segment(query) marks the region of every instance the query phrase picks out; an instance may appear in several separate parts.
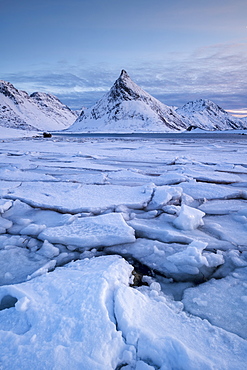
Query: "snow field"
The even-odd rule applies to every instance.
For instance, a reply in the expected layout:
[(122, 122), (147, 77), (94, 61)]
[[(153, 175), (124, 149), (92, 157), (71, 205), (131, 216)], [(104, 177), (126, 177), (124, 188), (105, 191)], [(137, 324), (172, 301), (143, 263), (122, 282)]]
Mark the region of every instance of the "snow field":
[(205, 140), (203, 150), (198, 140), (136, 140), (55, 138), (49, 141), (41, 139), (9, 140), (0, 143), (0, 334), (2, 346), (0, 357), (0, 367), (7, 369), (53, 368), (58, 369), (167, 369), (244, 369), (247, 354), (246, 335), (246, 320), (247, 284), (246, 279), (247, 257), (246, 239), (247, 234), (246, 149), (243, 140)]

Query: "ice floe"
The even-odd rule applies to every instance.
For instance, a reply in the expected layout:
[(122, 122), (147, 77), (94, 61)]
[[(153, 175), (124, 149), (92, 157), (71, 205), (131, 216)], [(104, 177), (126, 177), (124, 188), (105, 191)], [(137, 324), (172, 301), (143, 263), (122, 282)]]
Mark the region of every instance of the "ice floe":
[(189, 134), (167, 139), (141, 138), (107, 138), (55, 137), (48, 141), (41, 138), (7, 139), (0, 143), (0, 336), (1, 345), (0, 367), (7, 370), (28, 369), (82, 369), (89, 370), (200, 369), (242, 370), (246, 368), (247, 347), (245, 314), (247, 301), (247, 247), (246, 243), (247, 207), (247, 154), (245, 138), (237, 135), (225, 140), (216, 134), (215, 139), (203, 139), (203, 151), (201, 140), (190, 138)]
[(85, 185), (74, 183), (53, 183), (33, 182), (31, 183), (25, 182), (15, 189), (11, 190), (7, 196), (10, 199), (19, 199), (35, 207), (57, 210), (63, 212), (75, 213), (86, 212), (100, 213), (103, 210), (113, 208), (118, 205), (123, 204), (130, 208), (134, 208), (140, 209), (146, 206), (150, 200), (153, 190), (153, 184), (143, 186), (133, 187), (117, 185)]
[(52, 243), (59, 243), (74, 246), (81, 250), (83, 250), (98, 247), (110, 246), (116, 244), (120, 244), (135, 241), (134, 229), (127, 225), (120, 213), (110, 213), (107, 214), (91, 217), (78, 218), (70, 224), (61, 226), (47, 228), (38, 235), (38, 238), (42, 240), (47, 240)]

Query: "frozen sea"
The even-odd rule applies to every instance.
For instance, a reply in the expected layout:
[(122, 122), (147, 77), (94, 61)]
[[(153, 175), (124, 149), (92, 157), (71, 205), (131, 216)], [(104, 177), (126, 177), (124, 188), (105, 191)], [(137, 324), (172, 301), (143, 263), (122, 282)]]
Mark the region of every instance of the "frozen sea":
[(246, 369), (247, 355), (247, 137), (244, 133), (195, 133), (160, 135), (56, 135), (46, 140), (41, 136), (25, 137), (10, 131), (1, 136), (0, 148), (0, 370), (32, 369), (135, 370), (151, 370)]

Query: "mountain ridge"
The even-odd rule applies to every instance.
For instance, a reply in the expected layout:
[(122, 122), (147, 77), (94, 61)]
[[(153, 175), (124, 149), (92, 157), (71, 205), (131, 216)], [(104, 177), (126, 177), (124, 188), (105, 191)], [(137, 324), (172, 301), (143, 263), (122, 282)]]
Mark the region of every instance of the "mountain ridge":
[(194, 126), (201, 129), (213, 131), (216, 130), (241, 129), (247, 128), (244, 120), (234, 117), (227, 112), (222, 108), (215, 103), (208, 99), (198, 99), (193, 101), (190, 101), (180, 108), (176, 109), (176, 112), (181, 115), (181, 116), (188, 125), (189, 127)]
[(111, 88), (101, 99), (85, 112), (80, 115), (73, 125), (66, 130), (71, 131), (77, 131), (81, 132), (88, 131), (95, 132), (103, 129), (109, 132), (119, 131), (126, 132), (140, 131), (145, 132), (161, 132), (180, 131), (186, 129), (186, 125), (181, 119), (179, 115), (172, 109), (153, 97), (132, 81), (126, 71), (123, 69), (120, 75)]
[(105, 95), (90, 108), (86, 112), (82, 112), (78, 119), (65, 131), (85, 132), (165, 132), (189, 130), (193, 127), (211, 131), (217, 130), (240, 129), (247, 128), (247, 122), (243, 119), (239, 119), (232, 116), (216, 104), (207, 99), (199, 99), (186, 103), (183, 107), (175, 109), (162, 103), (133, 82), (126, 71), (122, 70), (120, 75), (111, 88)]
[(0, 126), (19, 129), (30, 130), (61, 130), (70, 126), (77, 117), (77, 114), (73, 112), (57, 98), (53, 95), (44, 93), (34, 93), (30, 95), (26, 92), (15, 88), (11, 83), (1, 80), (0, 81)]
[(30, 95), (26, 92), (15, 88), (10, 82), (0, 80), (0, 126), (30, 130), (81, 132), (85, 133), (92, 132), (110, 133), (153, 132), (161, 133), (191, 130), (193, 128), (198, 128), (209, 131), (247, 128), (247, 117), (243, 118), (234, 117), (209, 99), (198, 99), (187, 103), (180, 108), (171, 107), (164, 104), (137, 85), (130, 77), (124, 68), (118, 78), (108, 92), (90, 108), (84, 109), (80, 115), (65, 105), (54, 95), (41, 92), (35, 92)]

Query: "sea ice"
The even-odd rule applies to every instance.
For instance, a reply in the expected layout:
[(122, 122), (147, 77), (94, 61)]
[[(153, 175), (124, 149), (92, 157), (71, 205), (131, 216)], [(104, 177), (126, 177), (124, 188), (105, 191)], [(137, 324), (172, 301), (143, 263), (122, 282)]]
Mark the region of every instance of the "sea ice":
[(185, 193), (191, 196), (192, 198), (201, 200), (208, 199), (206, 200), (219, 199), (224, 199), (239, 198), (243, 197), (243, 193), (241, 190), (237, 189), (224, 185), (213, 184), (207, 183), (202, 183), (194, 181), (189, 181), (191, 182), (184, 182), (179, 185), (183, 189), (184, 193)]
[(178, 217), (174, 220), (174, 225), (178, 228), (184, 230), (191, 230), (195, 229), (204, 224), (202, 218), (205, 214), (205, 213), (197, 209), (188, 206), (184, 204), (182, 204)]
[(199, 241), (195, 241), (188, 245), (173, 243), (163, 243), (156, 240), (138, 239), (132, 243), (119, 245), (117, 245), (106, 249), (112, 253), (116, 253), (121, 255), (128, 259), (133, 258), (152, 270), (161, 274), (169, 278), (173, 278), (177, 281), (201, 281), (211, 276), (217, 266), (224, 264), (224, 258), (222, 253), (215, 253), (204, 251), (208, 244)]
[(117, 328), (114, 313), (114, 299), (115, 291), (122, 285), (128, 285), (132, 268), (124, 260), (114, 256), (110, 256), (88, 260), (78, 261), (62, 268), (57, 268), (54, 272), (43, 275), (32, 280), (18, 285), (0, 287), (0, 337), (1, 345), (0, 364), (5, 369), (26, 369), (32, 367), (39, 370), (44, 369), (77, 369), (114, 370), (122, 363), (125, 352), (131, 354), (131, 346), (126, 345), (121, 332)]
[(207, 214), (212, 215), (221, 215), (228, 214), (230, 213), (239, 211), (240, 209), (247, 208), (247, 200), (239, 199), (231, 199), (227, 200), (213, 200), (204, 202), (203, 204), (199, 206), (199, 209)]
[(7, 195), (9, 191), (15, 188), (16, 188), (22, 184), (20, 182), (8, 181), (0, 181), (0, 197), (4, 197), (3, 198)]
[(198, 181), (204, 182), (224, 184), (238, 183), (242, 181), (240, 176), (239, 175), (221, 171), (215, 171), (213, 167), (211, 170), (205, 168), (205, 166), (200, 168), (192, 169), (194, 168), (188, 166), (188, 168), (184, 167), (183, 174)]
[(79, 218), (68, 225), (47, 228), (39, 234), (38, 238), (42, 240), (47, 240), (52, 243), (59, 243), (74, 246), (81, 250), (83, 250), (98, 247), (108, 246), (135, 241), (134, 229), (127, 225), (120, 213), (110, 213), (98, 216)]
[[(207, 369), (242, 370), (246, 368), (247, 347), (245, 315), (247, 298), (246, 285), (247, 252), (246, 248), (247, 200), (246, 138), (232, 133), (230, 140), (222, 133), (211, 139), (191, 137), (189, 133), (169, 138), (109, 138), (53, 137), (50, 141), (40, 138), (0, 141), (0, 223), (4, 234), (0, 234), (0, 283), (4, 285), (0, 290), (0, 367), (7, 370), (28, 369), (74, 369), (97, 370), (122, 369)], [(135, 278), (131, 275), (132, 267), (118, 256), (101, 256), (109, 253), (122, 255), (135, 266)]]
[(45, 227), (49, 227), (60, 226), (71, 223), (76, 217), (76, 216), (69, 214), (62, 214), (54, 211), (46, 210), (42, 210), (38, 208), (34, 208), (23, 202), (19, 200), (13, 202), (12, 207), (5, 212), (4, 211), (3, 217), (7, 220), (11, 221), (13, 225), (7, 231), (12, 234), (20, 234), (33, 235), (37, 236)]
[(12, 167), (12, 168), (3, 170), (0, 175), (0, 180), (13, 181), (19, 181), (23, 182), (28, 181), (57, 181), (56, 178), (50, 175), (38, 173), (34, 172), (35, 171), (22, 170)]
[[(186, 310), (192, 314), (208, 320), (214, 325), (236, 334), (247, 340), (247, 323), (246, 318), (247, 302), (246, 298), (247, 294), (247, 267), (236, 269), (236, 270), (223, 279), (217, 280), (213, 279), (198, 286), (191, 288), (185, 290), (183, 301)], [(225, 296), (225, 300), (221, 298)]]
[(22, 282), (26, 280), (28, 276), (32, 274), (48, 262), (48, 258), (42, 254), (42, 256), (34, 253), (25, 248), (18, 247), (11, 245), (7, 244), (4, 249), (0, 249), (0, 267), (1, 265), (0, 274), (0, 285), (14, 284)]
[(70, 213), (89, 212), (99, 213), (107, 209), (110, 209), (122, 204), (130, 208), (140, 209), (146, 206), (150, 200), (153, 190), (154, 185), (152, 184), (134, 187), (117, 185), (85, 185), (73, 183), (62, 183), (56, 182), (52, 183), (34, 182), (30, 183), (26, 182), (21, 184), (18, 188), (12, 189), (6, 197), (10, 199), (18, 199), (35, 207), (57, 210)]
[(152, 179), (152, 180), (157, 186), (166, 185), (173, 185), (178, 184), (182, 182), (189, 181), (189, 178), (181, 173), (170, 171), (169, 172), (163, 173), (159, 176)]
[[(220, 249), (224, 250), (232, 248), (232, 242), (225, 240), (220, 240), (199, 229), (189, 230), (180, 230), (173, 225), (177, 216), (165, 214), (161, 214), (161, 215), (153, 219), (139, 219), (135, 218), (127, 222), (131, 227), (135, 229), (137, 238), (143, 238), (152, 239), (167, 243), (178, 243), (189, 244), (195, 240), (199, 240), (208, 244), (207, 249), (212, 250), (216, 249), (216, 250)], [(204, 231), (207, 231), (206, 227)]]
[(162, 207), (166, 205), (170, 200), (174, 203), (180, 201), (182, 193), (182, 189), (178, 187), (176, 188), (168, 186), (161, 186), (154, 188), (154, 191), (153, 196), (151, 201), (146, 208), (148, 212), (150, 210), (162, 209)]
[(237, 214), (233, 213), (229, 215), (223, 215), (211, 216), (205, 217), (204, 225), (202, 229), (219, 239), (227, 241), (240, 248), (245, 248), (246, 244), (247, 234), (247, 218), (240, 210)]
[(178, 312), (169, 306), (165, 297), (159, 296), (158, 292), (151, 291), (147, 288), (140, 291), (123, 286), (116, 291), (115, 302), (115, 316), (118, 323), (118, 327), (122, 332), (127, 344), (136, 347), (136, 354), (138, 359), (156, 368), (165, 369), (217, 369), (227, 370), (244, 369), (246, 364), (245, 362), (247, 351), (246, 341), (235, 335), (211, 325), (210, 323), (202, 319), (188, 316), (183, 312)]

